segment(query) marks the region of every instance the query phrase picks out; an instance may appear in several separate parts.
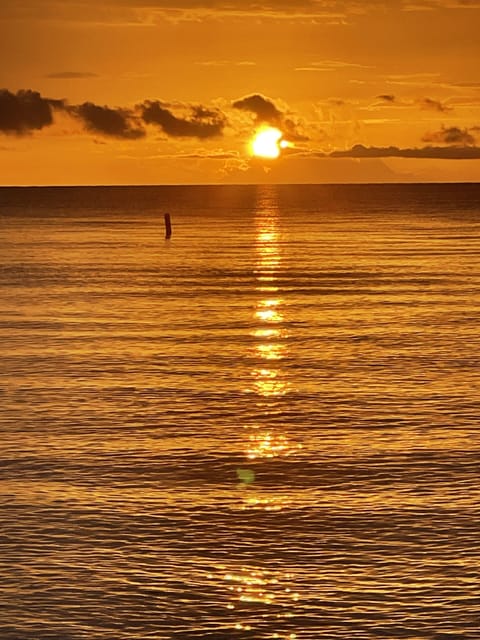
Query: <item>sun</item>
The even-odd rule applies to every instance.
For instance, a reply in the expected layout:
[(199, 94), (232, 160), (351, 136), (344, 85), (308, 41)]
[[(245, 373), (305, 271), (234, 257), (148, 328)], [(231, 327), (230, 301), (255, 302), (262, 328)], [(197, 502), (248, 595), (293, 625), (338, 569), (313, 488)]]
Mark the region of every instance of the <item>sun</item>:
[(257, 132), (250, 143), (250, 150), (252, 155), (265, 158), (274, 159), (279, 157), (282, 148), (290, 146), (288, 142), (282, 139), (284, 134), (277, 128), (273, 127), (264, 127)]

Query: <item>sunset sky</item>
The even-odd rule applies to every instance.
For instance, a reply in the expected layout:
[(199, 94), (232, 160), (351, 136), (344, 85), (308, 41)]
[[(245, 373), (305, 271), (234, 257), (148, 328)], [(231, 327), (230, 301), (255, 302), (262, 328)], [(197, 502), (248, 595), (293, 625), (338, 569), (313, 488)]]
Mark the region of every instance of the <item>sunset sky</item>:
[[(480, 181), (480, 0), (241, 0), (0, 0), (0, 185), (312, 182)], [(248, 146), (257, 128), (268, 125), (278, 127), (289, 144), (276, 160), (251, 157)]]

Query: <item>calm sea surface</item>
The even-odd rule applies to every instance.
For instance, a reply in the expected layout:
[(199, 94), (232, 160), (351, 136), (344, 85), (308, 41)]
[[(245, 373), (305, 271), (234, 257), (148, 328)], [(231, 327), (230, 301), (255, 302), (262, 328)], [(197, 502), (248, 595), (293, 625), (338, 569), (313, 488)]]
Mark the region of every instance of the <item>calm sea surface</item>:
[[(0, 408), (0, 640), (158, 640), (179, 639), (478, 640), (480, 634), (480, 185), (363, 186), (270, 187), (0, 188), (1, 403)], [(164, 240), (163, 212), (172, 215), (173, 237)]]

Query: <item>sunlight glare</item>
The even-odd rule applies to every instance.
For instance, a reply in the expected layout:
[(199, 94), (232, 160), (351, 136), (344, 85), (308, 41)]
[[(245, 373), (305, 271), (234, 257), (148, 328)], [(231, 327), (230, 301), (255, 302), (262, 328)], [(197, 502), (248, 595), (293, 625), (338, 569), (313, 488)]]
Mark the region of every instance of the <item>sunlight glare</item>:
[(281, 148), (284, 148), (289, 145), (282, 138), (283, 134), (280, 130), (274, 127), (266, 127), (259, 130), (251, 142), (250, 146), (252, 155), (265, 158), (276, 159), (280, 154)]

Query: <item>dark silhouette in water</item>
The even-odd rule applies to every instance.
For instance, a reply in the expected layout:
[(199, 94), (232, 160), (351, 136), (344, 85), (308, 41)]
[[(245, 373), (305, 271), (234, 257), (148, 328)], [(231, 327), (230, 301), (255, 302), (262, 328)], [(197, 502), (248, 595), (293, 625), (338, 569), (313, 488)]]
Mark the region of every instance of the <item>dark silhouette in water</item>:
[(164, 214), (165, 226), (165, 238), (168, 239), (171, 237), (172, 234), (171, 221), (169, 212)]

